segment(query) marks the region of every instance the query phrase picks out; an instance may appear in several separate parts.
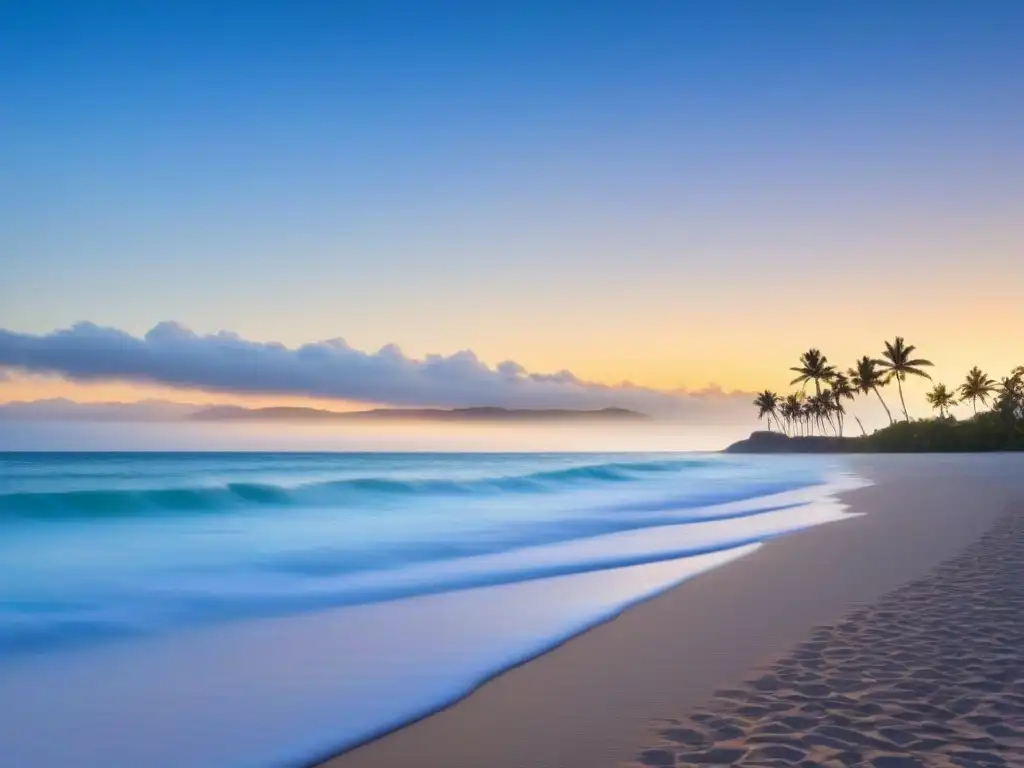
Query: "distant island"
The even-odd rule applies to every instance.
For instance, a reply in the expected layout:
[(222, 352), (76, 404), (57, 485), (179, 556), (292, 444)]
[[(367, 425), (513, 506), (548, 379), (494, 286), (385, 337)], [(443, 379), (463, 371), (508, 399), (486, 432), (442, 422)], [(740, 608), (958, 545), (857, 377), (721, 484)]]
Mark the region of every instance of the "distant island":
[(547, 409), (510, 409), (495, 407), (477, 407), (446, 409), (376, 409), (361, 411), (341, 412), (305, 407), (283, 407), (247, 408), (239, 406), (213, 406), (191, 414), (187, 418), (191, 421), (291, 421), (426, 422), (537, 422), (570, 421), (629, 422), (649, 419), (647, 415), (635, 411), (614, 407), (595, 410)]
[[(783, 397), (768, 389), (759, 393), (752, 404), (758, 409), (758, 417), (767, 423), (768, 431), (759, 431), (725, 449), (728, 453), (832, 453), (1024, 451), (1024, 366), (1018, 366), (998, 383), (976, 366), (969, 371), (960, 386), (953, 389), (937, 382), (926, 397), (938, 416), (927, 419), (910, 419), (901, 385), (908, 376), (932, 379), (925, 369), (933, 365), (931, 361), (914, 357), (915, 347), (898, 336), (894, 341), (885, 343), (881, 358), (861, 357), (844, 375), (816, 348), (801, 354), (798, 366), (789, 369), (797, 374), (791, 385), (814, 383), (815, 394), (807, 398), (803, 389)], [(869, 435), (853, 412), (862, 434), (853, 438), (843, 435), (848, 402), (853, 403), (858, 395), (876, 396), (889, 418), (889, 425)], [(904, 420), (895, 420), (879, 389), (895, 381)], [(959, 421), (951, 415), (951, 407), (958, 403), (972, 403), (973, 417)], [(979, 412), (978, 404), (990, 407)]]
[(567, 409), (510, 409), (498, 407), (432, 408), (382, 408), (347, 412), (307, 407), (273, 407), (251, 408), (238, 405), (220, 405), (212, 406), (156, 400), (132, 402), (81, 403), (61, 398), (0, 404), (0, 421), (51, 421), (146, 422), (248, 422), (261, 421), (391, 423), (411, 422), (480, 423), (532, 423), (585, 422), (612, 423), (649, 421), (651, 417), (636, 411), (614, 407), (593, 410)]

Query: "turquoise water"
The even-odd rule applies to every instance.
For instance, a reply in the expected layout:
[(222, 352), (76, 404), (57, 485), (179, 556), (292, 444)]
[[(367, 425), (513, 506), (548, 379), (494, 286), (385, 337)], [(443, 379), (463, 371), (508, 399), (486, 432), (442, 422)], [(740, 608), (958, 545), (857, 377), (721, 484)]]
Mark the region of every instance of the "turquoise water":
[[(0, 714), (22, 720), (9, 748), (19, 760), (41, 766), (68, 758), (54, 753), (58, 739), (75, 739), (78, 766), (144, 758), (151, 765), (265, 765), (297, 763), (351, 744), (449, 702), (485, 678), (692, 574), (740, 556), (773, 536), (843, 517), (842, 509), (830, 501), (832, 491), (854, 481), (822, 458), (742, 458), (708, 454), (81, 454), (0, 453)], [(101, 709), (122, 724), (167, 701), (161, 690), (190, 684), (200, 702), (189, 711), (159, 717), (162, 736), (97, 738), (96, 689), (113, 698)], [(276, 666), (315, 658), (325, 653), (312, 680), (282, 700)], [(205, 723), (220, 723), (210, 744), (194, 733), (197, 706)], [(224, 660), (245, 648), (249, 663), (229, 675)], [(38, 715), (11, 698), (22, 689), (33, 691)], [(65, 682), (71, 677), (93, 691), (78, 703)], [(112, 694), (108, 681), (116, 676), (140, 682)], [(283, 631), (289, 641), (259, 650), (261, 643)], [(334, 651), (322, 647), (326, 625), (333, 626)], [(388, 692), (367, 707), (367, 690)], [(240, 711), (246, 714), (244, 731), (235, 732)]]

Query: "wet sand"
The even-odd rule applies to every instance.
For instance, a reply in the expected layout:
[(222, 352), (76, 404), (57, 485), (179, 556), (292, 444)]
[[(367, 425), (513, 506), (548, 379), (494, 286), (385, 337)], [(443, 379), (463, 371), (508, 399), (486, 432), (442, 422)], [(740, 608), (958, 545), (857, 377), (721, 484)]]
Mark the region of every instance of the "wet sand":
[(415, 766), (504, 768), (700, 764), (799, 765), (1001, 765), (1020, 764), (1024, 693), (1021, 689), (1023, 590), (1024, 546), (1020, 509), (1024, 509), (1024, 455), (850, 457), (850, 468), (876, 482), (843, 498), (860, 517), (772, 541), (751, 556), (701, 576), (632, 609), (539, 658), (498, 677), (452, 707), (324, 763), (329, 768)]

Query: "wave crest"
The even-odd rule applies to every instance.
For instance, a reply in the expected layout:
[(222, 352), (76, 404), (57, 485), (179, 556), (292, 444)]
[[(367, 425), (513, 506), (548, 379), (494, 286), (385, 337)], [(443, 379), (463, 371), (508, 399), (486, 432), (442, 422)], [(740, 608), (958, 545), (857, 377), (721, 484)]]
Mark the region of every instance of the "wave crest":
[(556, 492), (569, 486), (577, 488), (613, 483), (629, 483), (670, 472), (683, 472), (708, 465), (708, 461), (694, 458), (641, 462), (610, 462), (516, 475), (502, 475), (469, 480), (424, 479), (408, 480), (380, 477), (352, 478), (292, 486), (236, 482), (213, 486), (105, 490), (77, 490), (58, 492), (21, 492), (0, 494), (0, 520), (16, 518), (98, 518), (160, 513), (200, 513), (254, 507), (322, 506), (340, 508), (375, 498), (400, 497), (489, 496)]

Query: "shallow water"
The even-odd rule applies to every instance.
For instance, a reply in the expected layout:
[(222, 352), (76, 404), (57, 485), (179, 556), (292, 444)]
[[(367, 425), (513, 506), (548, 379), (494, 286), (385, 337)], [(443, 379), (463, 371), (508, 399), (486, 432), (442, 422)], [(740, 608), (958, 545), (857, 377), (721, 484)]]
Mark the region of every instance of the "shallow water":
[(0, 737), (0, 755), (41, 766), (69, 759), (66, 744), (74, 744), (74, 765), (95, 765), (144, 760), (151, 765), (265, 765), (297, 763), (357, 742), (450, 702), (482, 680), (694, 574), (748, 553), (767, 538), (845, 516), (830, 494), (860, 482), (823, 457), (741, 457), (693, 454), (5, 454), (0, 458), (0, 714), (13, 727)]

